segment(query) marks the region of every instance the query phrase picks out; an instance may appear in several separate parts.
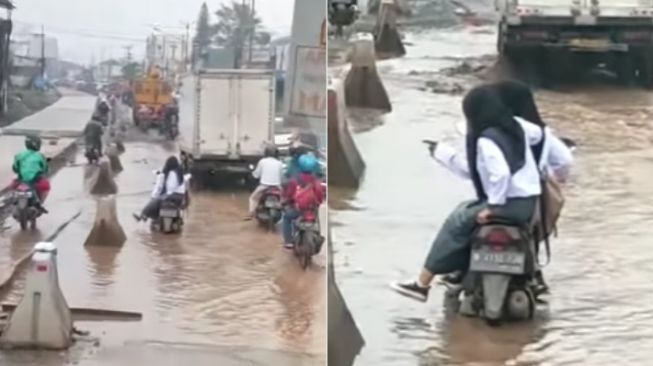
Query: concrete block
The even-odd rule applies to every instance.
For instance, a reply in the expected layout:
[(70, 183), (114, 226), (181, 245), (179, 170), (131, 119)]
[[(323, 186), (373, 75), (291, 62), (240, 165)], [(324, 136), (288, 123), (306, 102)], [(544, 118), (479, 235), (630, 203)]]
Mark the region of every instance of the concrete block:
[(73, 322), (70, 310), (59, 285), (56, 255), (57, 251), (54, 244), (41, 242), (35, 246), (26, 280), (25, 292), (23, 297), (12, 314), (9, 322), (3, 332), (0, 341), (3, 347), (20, 348), (24, 347), (42, 349), (66, 349), (72, 345)]
[(85, 242), (84, 245), (120, 247), (124, 244), (127, 238), (125, 233), (118, 220), (115, 196), (99, 197), (96, 202), (96, 213), (94, 225)]
[(119, 173), (124, 170), (123, 165), (122, 165), (119, 157), (120, 153), (119, 149), (116, 143), (112, 143), (114, 144), (109, 145), (106, 150), (106, 154), (109, 160), (110, 164), (111, 170), (114, 175)]
[(383, 58), (392, 57), (400, 57), (405, 55), (406, 51), (397, 28), (397, 19), (400, 14), (400, 10), (398, 6), (393, 0), (387, 1), (384, 0), (381, 4), (379, 12), (377, 16), (377, 21), (373, 33), (375, 42), (374, 44), (376, 53), (383, 56)]
[(343, 85), (339, 80), (337, 80), (328, 87), (328, 147), (327, 151), (328, 155), (329, 170), (328, 175), (328, 182), (330, 186), (336, 186), (357, 188), (359, 185), (365, 170), (365, 165), (360, 153), (356, 146), (347, 123), (346, 118)]
[(116, 194), (118, 190), (114, 178), (110, 160), (106, 157), (102, 157), (99, 163), (98, 168), (93, 176), (89, 179), (90, 193), (94, 195), (111, 195)]
[(376, 59), (374, 47), (374, 41), (370, 37), (366, 37), (355, 42), (351, 59), (351, 67), (345, 79), (345, 100), (348, 107), (368, 108), (381, 110), (390, 112), (392, 108), (388, 95), (382, 82), (378, 74), (376, 66)]
[(352, 366), (361, 349), (365, 344), (364, 340), (337, 286), (333, 264), (333, 254), (331, 238), (331, 233), (329, 233), (328, 248), (329, 246), (328, 289), (328, 366)]

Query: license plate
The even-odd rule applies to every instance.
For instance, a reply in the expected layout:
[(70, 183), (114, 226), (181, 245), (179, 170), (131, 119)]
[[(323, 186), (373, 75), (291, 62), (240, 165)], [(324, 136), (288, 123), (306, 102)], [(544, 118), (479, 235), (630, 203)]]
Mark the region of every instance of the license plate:
[(267, 199), (265, 203), (265, 206), (269, 208), (276, 208), (280, 207), (280, 202), (276, 199)]
[(510, 251), (495, 251), (488, 249), (476, 249), (471, 252), (470, 270), (476, 272), (488, 272), (512, 274), (523, 274), (525, 266), (525, 254), (520, 252)]
[(174, 218), (178, 217), (178, 211), (173, 209), (161, 209), (159, 214), (161, 217), (165, 217)]
[(610, 48), (611, 42), (606, 39), (573, 39), (570, 41), (570, 45), (577, 48), (597, 50), (608, 49)]

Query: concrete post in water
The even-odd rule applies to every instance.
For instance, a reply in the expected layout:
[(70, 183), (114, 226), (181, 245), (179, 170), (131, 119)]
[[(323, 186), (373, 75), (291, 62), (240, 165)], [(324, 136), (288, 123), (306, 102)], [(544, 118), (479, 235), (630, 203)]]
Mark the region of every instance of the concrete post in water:
[(360, 352), (365, 343), (361, 334), (355, 323), (351, 314), (337, 286), (333, 264), (333, 251), (331, 237), (331, 233), (329, 233), (328, 245), (329, 249), (328, 288), (328, 366), (352, 366), (356, 357)]
[(121, 172), (123, 168), (119, 157), (120, 153), (117, 142), (113, 144), (110, 144), (106, 149), (106, 154), (109, 160), (111, 168), (113, 174), (117, 174)]
[(400, 57), (405, 55), (406, 51), (398, 31), (397, 28), (397, 19), (401, 11), (399, 5), (393, 0), (382, 0), (377, 17), (377, 22), (374, 29), (375, 49), (377, 53), (385, 57), (388, 56)]
[(96, 204), (97, 204), (95, 221), (93, 227), (86, 240), (84, 245), (120, 247), (125, 243), (127, 237), (118, 220), (115, 195), (106, 197), (101, 197), (97, 199)]
[(339, 81), (336, 81), (329, 85), (328, 92), (328, 161), (329, 165), (328, 182), (329, 186), (335, 186), (357, 188), (359, 185), (365, 169), (365, 164), (356, 146), (350, 131), (346, 120), (343, 83)]
[(72, 345), (73, 324), (70, 310), (59, 285), (56, 256), (57, 250), (53, 243), (41, 242), (35, 246), (26, 280), (24, 295), (17, 307), (13, 312), (9, 321), (0, 338), (0, 345), (7, 347), (25, 347), (41, 349), (65, 349)]
[(90, 193), (94, 195), (111, 195), (116, 194), (118, 190), (116, 184), (114, 180), (113, 173), (111, 168), (111, 164), (108, 158), (104, 157), (100, 159), (98, 170), (90, 179)]
[(376, 69), (376, 59), (373, 39), (368, 36), (364, 36), (355, 42), (352, 57), (351, 67), (345, 79), (345, 100), (348, 107), (370, 108), (390, 112), (392, 108), (389, 98)]

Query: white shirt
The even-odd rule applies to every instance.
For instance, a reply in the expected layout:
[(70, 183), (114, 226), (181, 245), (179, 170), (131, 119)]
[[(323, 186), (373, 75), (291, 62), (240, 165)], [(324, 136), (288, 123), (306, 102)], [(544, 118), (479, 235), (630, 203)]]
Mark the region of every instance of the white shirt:
[(265, 157), (259, 161), (255, 169), (252, 174), (254, 178), (259, 179), (261, 185), (272, 186), (280, 186), (282, 181), (283, 169), (283, 163), (277, 159), (270, 157)]
[[(525, 150), (525, 161), (524, 166), (513, 174), (511, 174), (508, 164), (500, 148), (490, 139), (481, 137), (477, 142), (477, 168), (483, 188), (487, 196), (489, 205), (504, 205), (508, 198), (525, 197), (539, 195), (541, 191), (539, 169), (530, 148)], [(571, 163), (571, 154), (568, 148), (556, 137), (549, 131), (545, 131), (546, 137), (540, 166), (555, 172), (566, 171)], [(434, 154), (436, 160), (460, 176), (470, 179), (467, 161), (465, 153), (459, 153), (449, 145), (439, 143)], [(542, 129), (538, 126), (522, 119), (515, 118), (524, 130), (526, 147), (538, 144), (542, 138)]]
[[(185, 175), (182, 183), (180, 184), (176, 173), (172, 172), (168, 174), (167, 179), (165, 183), (166, 189), (166, 196), (175, 193), (182, 194), (186, 194), (187, 182), (191, 175)], [(151, 196), (153, 198), (158, 198), (162, 196), (161, 192), (163, 187), (165, 175), (159, 171), (156, 176), (156, 180)]]

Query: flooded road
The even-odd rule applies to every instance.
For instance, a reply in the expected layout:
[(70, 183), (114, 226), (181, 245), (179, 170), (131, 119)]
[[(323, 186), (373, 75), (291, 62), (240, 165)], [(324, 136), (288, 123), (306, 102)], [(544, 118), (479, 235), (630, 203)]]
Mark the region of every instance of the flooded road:
[[(71, 307), (92, 307), (143, 312), (143, 321), (136, 323), (81, 323), (76, 326), (100, 338), (100, 346), (81, 351), (81, 365), (143, 364), (177, 365), (189, 362), (194, 365), (239, 364), (244, 358), (255, 365), (271, 362), (290, 365), (324, 365), (325, 325), (325, 269), (318, 264), (304, 273), (290, 253), (282, 249), (280, 234), (263, 232), (253, 222), (245, 222), (248, 191), (194, 192), (183, 233), (179, 236), (168, 236), (152, 233), (148, 224), (136, 223), (132, 217), (147, 202), (154, 179), (153, 170), (160, 169), (168, 155), (175, 153), (173, 147), (142, 143), (130, 143), (121, 159), (125, 169), (116, 179), (119, 189), (117, 201), (119, 219), (129, 239), (121, 249), (82, 246), (94, 221), (95, 204), (93, 198), (85, 194), (83, 178), (85, 166), (81, 156), (77, 156), (78, 165), (63, 168), (52, 181), (53, 189), (47, 203), (51, 213), (40, 222), (41, 237), (47, 235), (66, 218), (81, 210), (81, 216), (70, 224), (57, 238), (60, 283)], [(39, 238), (37, 234), (21, 234), (13, 228), (0, 238), (0, 273), (12, 262), (28, 251)], [(78, 359), (77, 355), (0, 353), (0, 365), (63, 365), (67, 359)], [(23, 278), (19, 278), (4, 301), (17, 302), (22, 292)], [(324, 264), (324, 258), (316, 258), (316, 262)]]
[[(649, 233), (653, 219), (653, 208), (649, 203), (653, 190), (650, 180), (653, 176), (653, 114), (651, 93), (640, 90), (625, 90), (608, 86), (585, 86), (563, 91), (537, 91), (537, 99), (546, 121), (561, 135), (575, 139), (579, 143), (571, 180), (566, 188), (567, 203), (559, 226), (559, 237), (553, 240), (553, 260), (544, 272), (552, 289), (548, 304), (540, 307), (533, 322), (489, 329), (483, 321), (449, 314), (443, 304), (443, 289), (435, 286), (426, 305), (394, 294), (388, 287), (389, 282), (413, 277), (418, 274), (434, 236), (448, 213), (462, 200), (472, 197), (471, 184), (460, 179), (433, 162), (421, 140), (425, 138), (454, 141), (460, 138), (457, 126), (462, 123), (461, 96), (430, 92), (423, 85), (432, 80), (460, 83), (467, 88), (479, 79), (473, 75), (446, 76), (442, 69), (454, 68), (466, 59), (493, 59), (496, 39), (492, 28), (463, 28), (406, 34), (407, 54), (405, 58), (379, 62), (378, 68), (393, 104), (393, 111), (375, 128), (354, 136), (367, 165), (365, 180), (357, 192), (331, 191), (332, 206), (331, 217), (339, 286), (367, 343), (355, 365), (421, 366), (432, 365), (649, 365), (653, 340), (650, 336), (653, 323), (653, 251), (650, 247)], [(354, 125), (370, 121), (351, 120)]]

